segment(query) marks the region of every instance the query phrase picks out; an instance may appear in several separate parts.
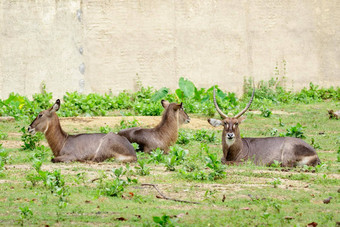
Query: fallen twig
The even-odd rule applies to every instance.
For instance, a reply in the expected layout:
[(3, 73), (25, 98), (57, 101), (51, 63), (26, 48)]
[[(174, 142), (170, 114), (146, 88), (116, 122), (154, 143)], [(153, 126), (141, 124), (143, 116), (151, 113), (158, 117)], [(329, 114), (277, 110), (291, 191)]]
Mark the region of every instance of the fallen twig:
[(143, 183), (145, 184), (141, 184), (141, 186), (149, 186), (154, 187), (161, 196), (163, 199), (175, 201), (179, 202), (188, 203), (197, 204), (201, 204), (198, 202), (194, 202), (190, 201), (182, 200), (171, 198), (168, 197), (163, 194), (158, 188), (155, 184)]
[(96, 181), (102, 179), (100, 178), (95, 178), (91, 180), (91, 184), (92, 183)]

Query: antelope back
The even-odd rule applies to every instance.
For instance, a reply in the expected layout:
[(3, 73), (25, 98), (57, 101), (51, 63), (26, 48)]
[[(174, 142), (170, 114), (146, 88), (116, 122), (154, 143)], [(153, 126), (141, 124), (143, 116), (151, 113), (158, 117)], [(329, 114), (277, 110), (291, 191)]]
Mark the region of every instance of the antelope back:
[(28, 128), (28, 131), (32, 133), (34, 133), (38, 131), (43, 132), (45, 133), (51, 125), (59, 123), (58, 122), (58, 118), (55, 112), (59, 110), (60, 106), (60, 101), (61, 100), (57, 99), (53, 106), (50, 108), (46, 110), (40, 112), (30, 125)]

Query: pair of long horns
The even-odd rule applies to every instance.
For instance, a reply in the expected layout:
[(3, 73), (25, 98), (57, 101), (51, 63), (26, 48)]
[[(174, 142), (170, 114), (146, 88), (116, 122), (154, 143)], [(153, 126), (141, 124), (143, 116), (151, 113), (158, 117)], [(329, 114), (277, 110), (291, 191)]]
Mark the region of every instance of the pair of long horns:
[[(239, 118), (241, 116), (247, 111), (251, 104), (253, 100), (255, 91), (255, 86), (253, 82), (253, 89), (252, 96), (249, 102), (245, 108), (240, 112), (236, 115), (235, 116), (234, 118)], [(214, 85), (213, 96), (214, 104), (217, 111), (223, 119), (228, 118), (228, 116), (222, 112), (218, 105), (216, 101), (215, 87)]]

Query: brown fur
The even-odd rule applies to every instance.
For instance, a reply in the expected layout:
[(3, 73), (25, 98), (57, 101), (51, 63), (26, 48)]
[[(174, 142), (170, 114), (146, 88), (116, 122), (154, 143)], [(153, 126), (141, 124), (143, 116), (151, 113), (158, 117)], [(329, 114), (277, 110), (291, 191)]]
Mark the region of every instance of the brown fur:
[(169, 147), (177, 141), (178, 133), (179, 126), (184, 123), (189, 123), (190, 119), (188, 115), (183, 111), (182, 104), (170, 103), (162, 99), (162, 104), (165, 109), (162, 115), (162, 119), (160, 123), (154, 128), (149, 129), (138, 127), (131, 128), (122, 130), (118, 134), (125, 137), (132, 143), (138, 143), (141, 150), (145, 152), (149, 152), (157, 148), (163, 149), (166, 154), (169, 150)]
[(338, 111), (328, 110), (329, 115), (329, 119), (330, 119), (334, 118), (338, 120), (340, 116), (340, 111)]
[(223, 157), (221, 158), (221, 162), (226, 164), (229, 163), (245, 161), (249, 159), (258, 165), (269, 165), (276, 161), (281, 162), (282, 166), (312, 165), (314, 166), (321, 163), (314, 148), (302, 140), (297, 138), (285, 137), (252, 138), (241, 138), (240, 134), (239, 125), (246, 118), (241, 116), (249, 107), (254, 96), (254, 91), (251, 99), (246, 108), (241, 113), (237, 115), (239, 117), (228, 117), (218, 108), (215, 97), (215, 89), (214, 91), (214, 102), (217, 110), (223, 118), (224, 120), (208, 119), (208, 122), (215, 127), (220, 125), (224, 127), (222, 134)]
[(134, 148), (127, 139), (118, 135), (113, 133), (105, 134), (98, 133), (88, 134), (69, 135), (65, 132), (61, 128), (58, 116), (55, 112), (59, 110), (60, 106), (59, 98), (54, 105), (49, 109), (41, 112), (31, 124), (28, 129), (29, 132), (34, 133), (37, 131), (43, 132), (49, 145), (51, 148), (55, 158), (51, 161), (56, 162), (85, 161), (87, 160), (101, 162), (108, 158), (114, 157), (119, 160), (129, 162), (137, 160), (136, 154)]

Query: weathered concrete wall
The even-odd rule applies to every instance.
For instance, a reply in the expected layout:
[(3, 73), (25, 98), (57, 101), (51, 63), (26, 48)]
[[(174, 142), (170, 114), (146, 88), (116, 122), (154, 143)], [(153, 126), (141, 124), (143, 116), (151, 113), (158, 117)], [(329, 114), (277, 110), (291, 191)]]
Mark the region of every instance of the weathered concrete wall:
[(136, 89), (136, 81), (140, 79), (145, 86), (177, 88), (178, 80), (182, 75), (191, 80), (199, 87), (206, 87), (216, 84), (229, 91), (242, 92), (243, 76), (254, 76), (256, 80), (267, 79), (278, 75), (287, 77), (287, 87), (297, 89), (307, 86), (310, 81), (323, 86), (340, 86), (339, 68), (340, 64), (340, 33), (336, 31), (340, 26), (340, 4), (338, 0), (318, 1), (303, 0), (299, 1), (284, 0), (271, 1), (261, 0), (249, 1), (231, 0), (225, 1), (203, 0), (111, 0), (0, 0), (0, 98), (6, 98), (11, 91), (26, 95), (30, 95), (39, 91), (41, 82), (45, 82), (48, 90), (53, 92), (54, 96), (60, 97), (68, 91), (93, 92), (105, 93), (111, 90), (114, 94), (124, 89), (132, 90)]

